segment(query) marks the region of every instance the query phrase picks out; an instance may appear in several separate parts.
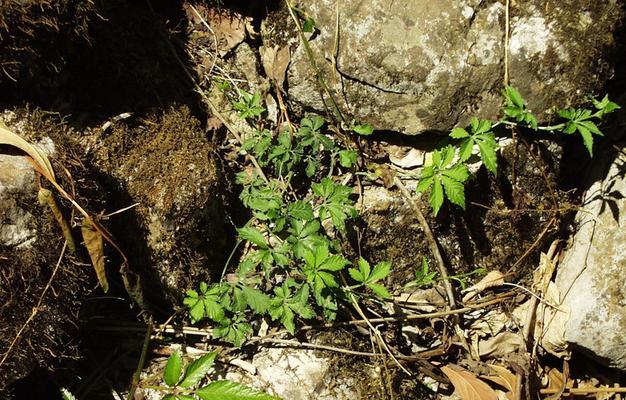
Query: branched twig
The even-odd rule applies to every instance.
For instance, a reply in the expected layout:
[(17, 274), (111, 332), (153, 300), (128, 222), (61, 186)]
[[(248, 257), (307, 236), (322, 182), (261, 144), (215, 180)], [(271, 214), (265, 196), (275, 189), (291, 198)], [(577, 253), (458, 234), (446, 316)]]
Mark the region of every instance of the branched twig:
[(409, 376), (413, 375), (405, 368), (401, 365), (383, 338), (378, 329), (374, 327), (370, 321), (361, 309), (352, 292), (348, 292), (352, 303), (359, 314), (363, 319), (375, 335), (378, 341), (389, 355), (398, 367)]
[(438, 243), (430, 227), (421, 210), (418, 199), (413, 198), (399, 178), (395, 176), (394, 183), (414, 211), (418, 220), (420, 223), (429, 243), (430, 248), (436, 261), (439, 272), (442, 278), (448, 302), (450, 309), (456, 309), (456, 302), (452, 286), (450, 282), (448, 272), (439, 248)]
[(504, 87), (508, 86), (509, 82), (509, 73), (508, 69), (509, 65), (509, 41), (510, 19), (510, 0), (506, 0), (505, 11), (505, 32), (504, 55)]

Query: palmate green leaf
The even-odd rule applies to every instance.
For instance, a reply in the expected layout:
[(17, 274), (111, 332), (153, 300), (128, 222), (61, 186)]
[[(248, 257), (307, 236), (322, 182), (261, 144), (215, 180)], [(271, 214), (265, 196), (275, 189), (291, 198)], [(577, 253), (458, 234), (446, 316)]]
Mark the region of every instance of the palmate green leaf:
[(205, 316), (217, 322), (221, 321), (224, 317), (224, 311), (220, 302), (222, 294), (222, 286), (214, 284), (209, 287), (206, 283), (202, 282), (200, 285), (200, 294), (192, 290), (187, 291), (187, 297), (182, 301), (190, 310), (190, 315), (192, 323), (196, 323), (205, 317)]
[(241, 286), (242, 292), (248, 306), (257, 314), (264, 314), (267, 310), (270, 304), (270, 298), (259, 290), (248, 286)]
[(280, 400), (280, 399), (257, 390), (228, 380), (221, 380), (219, 381), (215, 381), (204, 387), (199, 389), (194, 393), (203, 400)]
[(180, 400), (180, 398), (172, 394), (167, 394), (160, 400)]
[(385, 287), (383, 285), (376, 283), (368, 283), (367, 286), (369, 288), (373, 291), (372, 292), (382, 299), (388, 299), (392, 297)]
[(603, 134), (591, 118), (600, 118), (601, 115), (592, 114), (590, 110), (582, 109), (574, 109), (571, 108), (558, 111), (559, 116), (567, 120), (563, 129), (562, 132), (566, 134), (571, 134), (578, 132), (582, 138), (583, 142), (591, 157), (593, 157), (593, 135), (603, 136)]
[(261, 232), (257, 229), (253, 227), (244, 227), (238, 229), (238, 233), (242, 239), (253, 243), (263, 249), (267, 249), (268, 247), (265, 238)]
[(470, 135), (465, 129), (459, 128), (453, 129), (449, 136), (456, 139), (462, 139), (459, 149), (459, 161), (464, 162), (470, 158), (473, 151), (474, 145), (478, 145), (481, 158), (487, 169), (495, 174), (497, 173), (497, 162), (496, 151), (497, 145), (495, 137), (491, 131), (492, 123), (488, 120), (480, 120), (474, 117), (470, 121), (472, 134)]
[(288, 280), (280, 287), (275, 287), (274, 290), (276, 297), (272, 300), (268, 311), (273, 321), (279, 319), (283, 325), (291, 334), (295, 334), (294, 312), (301, 317), (307, 319), (315, 317), (315, 313), (308, 304), (309, 300), (309, 285), (302, 285), (292, 297), (289, 287), (292, 285), (298, 285), (292, 280)]
[(486, 168), (495, 175), (497, 174), (497, 157), (496, 150), (495, 139), (491, 140), (487, 139), (488, 140), (476, 140), (479, 148), (482, 161)]
[(583, 140), (583, 142), (591, 157), (593, 157), (593, 138), (592, 134), (589, 129), (582, 125), (577, 125), (577, 129), (581, 136)]
[(213, 352), (204, 355), (199, 358), (192, 363), (186, 368), (185, 375), (182, 381), (179, 386), (183, 388), (190, 388), (198, 384), (201, 380), (208, 372), (212, 367), (214, 363), (217, 353)]
[(368, 136), (372, 134), (374, 130), (374, 129), (371, 125), (367, 124), (359, 124), (361, 125), (356, 125), (351, 127), (351, 130), (362, 136)]
[(386, 261), (385, 261), (378, 263), (374, 268), (374, 269), (368, 279), (369, 282), (376, 282), (387, 277), (389, 274), (391, 270), (391, 263)]
[(308, 221), (312, 220), (314, 215), (311, 205), (301, 200), (297, 200), (288, 204), (287, 210), (288, 214), (293, 218), (301, 220)]
[(442, 174), (462, 183), (464, 183), (469, 177), (469, 171), (466, 165), (462, 164), (457, 164), (456, 166), (449, 169), (443, 170)]
[(356, 151), (350, 150), (342, 150), (338, 153), (339, 155), (339, 162), (342, 167), (346, 168), (350, 168), (354, 165), (356, 164), (358, 156)]
[(250, 324), (239, 319), (240, 320), (234, 321), (224, 321), (223, 320), (224, 324), (214, 328), (213, 331), (213, 338), (222, 338), (231, 343), (236, 347), (240, 347), (243, 342), (248, 334), (252, 332), (252, 328)]
[(67, 389), (66, 388), (62, 388), (60, 389), (61, 395), (63, 400), (77, 400), (75, 396)]
[(594, 106), (599, 112), (598, 117), (601, 117), (616, 110), (622, 108), (616, 103), (610, 101), (608, 95), (605, 95), (601, 101), (598, 101), (592, 97), (591, 100)]
[(433, 210), (435, 216), (437, 215), (440, 209), (443, 204), (444, 196), (442, 185), (439, 177), (438, 176), (434, 178), (434, 184), (430, 194), (429, 201)]
[(176, 350), (168, 359), (163, 375), (163, 379), (166, 384), (171, 387), (176, 385), (179, 381), (181, 377), (182, 373), (182, 357), (180, 351)]
[(457, 205), (464, 209), (465, 209), (465, 204), (464, 185), (460, 182), (449, 177), (445, 175), (441, 175), (441, 180), (446, 196), (452, 203)]
[(341, 256), (337, 255), (334, 255), (327, 258), (326, 259), (319, 268), (320, 270), (337, 271), (341, 270), (350, 263), (347, 260)]
[(354, 268), (350, 268), (348, 271), (349, 274), (352, 279), (358, 282), (364, 282), (366, 279), (362, 272)]

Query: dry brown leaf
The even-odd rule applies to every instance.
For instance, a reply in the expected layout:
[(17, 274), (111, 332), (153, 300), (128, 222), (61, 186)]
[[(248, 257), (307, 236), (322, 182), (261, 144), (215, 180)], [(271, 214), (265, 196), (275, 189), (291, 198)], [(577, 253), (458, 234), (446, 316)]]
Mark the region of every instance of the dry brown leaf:
[(425, 152), (419, 149), (411, 148), (406, 152), (406, 147), (402, 146), (389, 145), (385, 150), (386, 150), (389, 156), (389, 160), (395, 165), (402, 168), (408, 169), (424, 165), (425, 157)]
[(516, 397), (516, 392), (517, 382), (518, 378), (506, 368), (498, 365), (489, 365), (490, 368), (494, 370), (497, 374), (497, 376), (483, 376), (480, 378), (486, 379), (495, 383), (506, 389), (505, 394), (508, 400), (521, 400)]
[(287, 46), (280, 48), (276, 46), (274, 47), (263, 47), (261, 50), (262, 63), (267, 76), (276, 82), (278, 87), (282, 89), (284, 82), (287, 68), (290, 62), (290, 56), (289, 47)]
[(498, 400), (498, 395), (490, 386), (468, 371), (461, 368), (455, 365), (450, 364), (445, 366), (441, 367), (441, 371), (449, 378), (455, 389), (455, 393), (463, 400)]
[(103, 237), (99, 230), (95, 228), (91, 222), (85, 217), (82, 222), (81, 230), (85, 246), (87, 249), (101, 287), (105, 293), (108, 291), (108, 282), (106, 277), (104, 251), (104, 244)]
[(2, 124), (0, 124), (0, 145), (3, 144), (15, 147), (27, 153), (44, 172), (49, 175), (50, 179), (55, 180), (55, 175), (48, 157), (40, 150), (7, 128)]
[(219, 53), (222, 57), (238, 45), (244, 41), (246, 29), (244, 17), (237, 14), (231, 14), (211, 9), (208, 11), (208, 15), (206, 19), (208, 23), (212, 28), (217, 37)]
[(533, 273), (533, 288), (537, 291), (544, 293), (547, 291), (549, 283), (551, 282), (556, 266), (552, 261), (548, 255), (541, 253), (540, 258), (540, 263)]
[(556, 391), (553, 395), (549, 396), (548, 399), (555, 400), (561, 398), (562, 393), (564, 392), (567, 386), (567, 380), (566, 376), (562, 372), (555, 368), (552, 368), (548, 370), (546, 375), (548, 380), (547, 385), (549, 390)]
[(476, 284), (464, 290), (467, 294), (463, 298), (463, 302), (469, 301), (479, 293), (489, 288), (502, 286), (504, 283), (504, 275), (499, 271), (495, 270), (490, 272)]
[(72, 254), (76, 254), (76, 247), (70, 227), (62, 213), (54, 197), (53, 193), (49, 190), (44, 188), (40, 188), (38, 193), (38, 197), (39, 203), (43, 206), (48, 206), (61, 228), (69, 250)]
[(479, 342), (478, 347), (478, 354), (482, 357), (497, 358), (517, 351), (524, 346), (524, 341), (520, 334), (509, 332), (502, 332), (487, 340)]

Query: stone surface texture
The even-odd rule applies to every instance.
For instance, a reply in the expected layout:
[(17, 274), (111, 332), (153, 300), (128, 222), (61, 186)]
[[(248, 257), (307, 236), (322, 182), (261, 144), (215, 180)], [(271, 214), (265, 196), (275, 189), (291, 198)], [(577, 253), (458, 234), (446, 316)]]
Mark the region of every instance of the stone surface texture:
[(359, 383), (348, 377), (336, 376), (331, 373), (331, 359), (315, 355), (313, 351), (306, 351), (290, 349), (269, 348), (262, 350), (255, 354), (251, 364), (256, 368), (256, 375), (240, 373), (241, 369), (233, 369), (224, 376), (232, 380), (252, 386), (284, 399), (301, 400), (354, 400), (362, 398), (359, 388)]
[(556, 280), (561, 296), (562, 304), (570, 309), (570, 317), (565, 326), (565, 341), (609, 366), (626, 370), (626, 337), (622, 334), (626, 329), (626, 287), (623, 278), (626, 273), (626, 205), (626, 158), (623, 144), (621, 150), (612, 162), (594, 164), (590, 174), (591, 185), (585, 194), (582, 211), (577, 216), (578, 229), (566, 254), (563, 262), (559, 265)]
[[(376, 129), (396, 131), (411, 135), (432, 131), (446, 132), (458, 124), (465, 125), (472, 115), (497, 119), (501, 103), (501, 91), (504, 73), (505, 7), (503, 1), (455, 0), (348, 0), (337, 3), (333, 0), (318, 0), (305, 5), (306, 12), (315, 19), (317, 32), (309, 37), (316, 63), (347, 117), (372, 124)], [(543, 120), (548, 119), (545, 111), (553, 107), (565, 107), (581, 101), (585, 95), (599, 88), (611, 74), (605, 50), (613, 44), (613, 33), (621, 17), (620, 6), (616, 0), (601, 2), (568, 0), (560, 2), (533, 0), (512, 5), (510, 10), (509, 71), (511, 84), (519, 89), (531, 108)], [(293, 49), (288, 75), (288, 91), (290, 99), (307, 109), (321, 111), (325, 109), (310, 62), (297, 35), (284, 33), (282, 41)], [(293, 26), (293, 22), (275, 21), (275, 27)], [(278, 18), (289, 19), (288, 13), (280, 13)]]
[[(15, 247), (29, 247), (36, 238), (36, 232), (33, 226), (33, 217), (25, 205), (24, 199), (30, 197), (38, 191), (35, 181), (35, 172), (31, 163), (16, 149), (7, 147), (7, 150), (16, 154), (0, 154), (0, 246)], [(48, 157), (53, 157), (56, 147), (50, 138), (45, 137), (33, 144)], [(13, 118), (12, 113), (8, 112), (0, 117), (0, 121)], [(15, 132), (20, 133), (20, 124), (12, 126)]]
[[(93, 270), (90, 266), (77, 264), (68, 257), (59, 259), (64, 240), (57, 222), (47, 206), (42, 207), (38, 200), (38, 186), (33, 166), (20, 151), (4, 144), (0, 149), (0, 351), (5, 358), (0, 369), (0, 398), (4, 394), (3, 390), (17, 380), (27, 376), (34, 368), (53, 369), (61, 359), (75, 358), (78, 350), (78, 315), (85, 292), (94, 287)], [(64, 151), (52, 135), (52, 131), (66, 129), (52, 124), (34, 129), (38, 119), (34, 113), (9, 111), (0, 113), (0, 122), (10, 130), (27, 140), (48, 156), (54, 166)], [(46, 296), (41, 296), (47, 289)], [(37, 313), (31, 315), (36, 308)]]

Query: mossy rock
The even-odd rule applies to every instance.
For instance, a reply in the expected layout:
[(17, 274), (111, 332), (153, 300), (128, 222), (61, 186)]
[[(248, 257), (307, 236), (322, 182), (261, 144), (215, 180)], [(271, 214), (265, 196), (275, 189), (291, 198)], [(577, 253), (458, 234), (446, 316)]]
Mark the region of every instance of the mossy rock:
[(72, 40), (88, 38), (88, 26), (90, 19), (96, 17), (96, 7), (92, 1), (72, 0), (51, 1), (47, 0), (9, 0), (3, 2), (0, 8), (0, 46), (3, 50), (0, 54), (0, 66), (2, 70), (0, 77), (0, 83), (6, 80), (12, 80), (17, 81), (39, 75), (44, 71), (59, 71), (64, 65), (64, 50)]
[(95, 130), (85, 143), (90, 149), (88, 157), (102, 178), (102, 184), (110, 190), (111, 200), (120, 208), (136, 204), (135, 208), (112, 219), (111, 228), (130, 259), (132, 265), (136, 265), (144, 281), (145, 294), (158, 302), (177, 303), (185, 290), (194, 286), (200, 281), (209, 281), (215, 272), (219, 275), (223, 264), (227, 238), (223, 208), (223, 196), (228, 186), (223, 180), (216, 152), (197, 121), (186, 107), (173, 107), (166, 111), (153, 114), (140, 121), (117, 122), (107, 131)]

